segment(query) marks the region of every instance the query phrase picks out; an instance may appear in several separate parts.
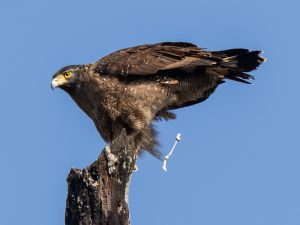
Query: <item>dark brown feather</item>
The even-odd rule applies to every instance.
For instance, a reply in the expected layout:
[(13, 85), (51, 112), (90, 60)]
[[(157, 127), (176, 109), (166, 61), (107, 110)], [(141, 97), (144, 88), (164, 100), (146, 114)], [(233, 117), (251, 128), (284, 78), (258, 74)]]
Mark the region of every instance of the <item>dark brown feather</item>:
[(74, 66), (63, 68), (58, 74), (70, 69), (76, 72), (77, 76), (61, 88), (68, 92), (81, 108), (91, 117), (104, 140), (110, 142), (119, 135), (124, 127), (128, 134), (134, 137), (137, 147), (146, 150), (157, 158), (162, 158), (157, 148), (159, 144), (156, 139), (157, 133), (153, 127), (153, 121), (163, 119), (167, 120), (176, 118), (175, 114), (169, 111), (199, 103), (207, 99), (226, 78), (248, 84), (254, 77), (246, 73), (258, 67), (264, 60), (259, 51), (250, 51), (246, 49), (232, 49), (220, 51), (208, 51), (189, 43), (179, 42), (165, 42), (152, 45), (144, 45), (123, 49), (104, 57), (95, 63), (87, 66)]

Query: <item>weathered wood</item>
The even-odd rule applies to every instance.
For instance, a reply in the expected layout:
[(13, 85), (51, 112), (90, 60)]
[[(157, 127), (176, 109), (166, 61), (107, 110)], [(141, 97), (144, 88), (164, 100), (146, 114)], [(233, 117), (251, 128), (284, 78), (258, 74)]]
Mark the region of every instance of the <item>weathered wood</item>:
[(66, 204), (65, 225), (129, 225), (130, 223), (128, 203), (128, 195), (130, 182), (130, 178), (135, 166), (136, 154), (137, 151), (131, 138), (127, 136), (124, 130), (121, 135), (112, 142), (112, 144), (104, 149), (96, 161), (82, 170), (72, 168), (67, 178), (68, 186), (68, 194)]

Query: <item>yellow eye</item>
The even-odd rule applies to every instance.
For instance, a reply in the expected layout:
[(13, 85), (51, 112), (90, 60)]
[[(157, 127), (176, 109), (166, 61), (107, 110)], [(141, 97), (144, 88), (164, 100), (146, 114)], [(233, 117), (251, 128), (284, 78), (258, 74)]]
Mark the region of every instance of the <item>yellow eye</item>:
[(72, 72), (68, 71), (70, 72), (64, 72), (63, 74), (64, 78), (68, 79), (69, 78), (72, 76)]

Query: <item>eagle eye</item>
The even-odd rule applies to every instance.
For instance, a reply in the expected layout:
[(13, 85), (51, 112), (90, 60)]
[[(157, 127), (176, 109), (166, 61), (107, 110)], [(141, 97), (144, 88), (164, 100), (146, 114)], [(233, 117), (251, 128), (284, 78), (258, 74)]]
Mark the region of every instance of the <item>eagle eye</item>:
[(65, 79), (69, 79), (72, 75), (72, 72), (68, 71), (69, 72), (64, 72), (63, 75)]

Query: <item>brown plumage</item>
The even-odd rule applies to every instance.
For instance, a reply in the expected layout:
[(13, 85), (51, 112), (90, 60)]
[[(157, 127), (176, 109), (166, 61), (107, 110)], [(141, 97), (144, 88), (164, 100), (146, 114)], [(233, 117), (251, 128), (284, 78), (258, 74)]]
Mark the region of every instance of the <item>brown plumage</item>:
[(219, 84), (223, 83), (225, 78), (245, 83), (254, 78), (247, 73), (257, 68), (265, 59), (260, 55), (261, 51), (250, 51), (246, 49), (231, 49), (223, 51), (208, 51), (190, 43), (174, 42), (165, 42), (152, 45), (144, 45), (120, 50), (109, 55), (92, 64), (68, 66), (61, 69), (53, 76), (52, 88), (59, 87), (67, 92), (87, 115), (93, 120), (98, 131), (106, 142), (110, 142), (119, 135), (124, 127), (128, 134), (134, 137), (138, 149), (146, 150), (156, 157), (161, 158), (160, 153), (157, 149), (156, 132), (152, 126), (153, 120), (166, 119), (176, 119), (175, 113), (168, 111), (202, 102), (207, 99)]

